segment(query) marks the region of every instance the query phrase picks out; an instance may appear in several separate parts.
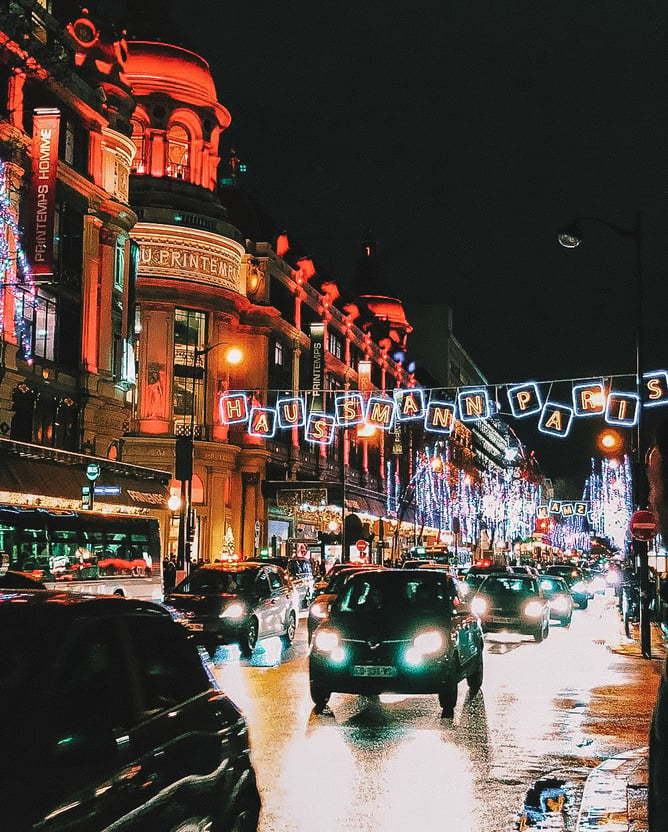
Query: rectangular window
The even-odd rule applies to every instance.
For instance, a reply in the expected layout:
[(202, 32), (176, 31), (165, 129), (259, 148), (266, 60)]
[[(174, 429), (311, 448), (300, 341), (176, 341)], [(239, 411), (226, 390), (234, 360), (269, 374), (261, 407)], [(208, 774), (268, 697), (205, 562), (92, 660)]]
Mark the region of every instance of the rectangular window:
[(284, 354), (283, 345), (280, 341), (276, 341), (274, 347), (274, 364), (277, 366), (283, 366)]
[(174, 327), (174, 368), (173, 407), (176, 433), (186, 434), (193, 430), (198, 437), (202, 431), (196, 428), (204, 422), (205, 376), (205, 356), (199, 353), (206, 344), (206, 314), (192, 310), (176, 309)]
[(15, 300), (17, 310), (23, 319), (28, 342), (33, 356), (51, 361), (56, 361), (56, 341), (57, 301), (40, 289), (34, 299), (26, 292), (17, 293)]
[(330, 331), (328, 334), (328, 349), (330, 353), (335, 357), (340, 360), (342, 359), (343, 350), (341, 341), (336, 334)]
[(65, 131), (63, 153), (64, 162), (72, 166), (74, 165), (75, 157), (75, 132), (74, 125), (69, 120), (65, 122)]
[(117, 239), (115, 249), (114, 272), (114, 288), (121, 292), (123, 291), (125, 270), (125, 240)]

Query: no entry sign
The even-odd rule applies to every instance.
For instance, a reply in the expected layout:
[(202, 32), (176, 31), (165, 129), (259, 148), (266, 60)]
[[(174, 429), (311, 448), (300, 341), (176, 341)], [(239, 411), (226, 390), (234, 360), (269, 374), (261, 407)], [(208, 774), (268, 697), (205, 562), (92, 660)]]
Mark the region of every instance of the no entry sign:
[(367, 542), (361, 539), (356, 542), (355, 546), (361, 553), (365, 551), (367, 547)]
[(645, 510), (641, 510), (635, 512), (632, 516), (630, 522), (630, 531), (633, 538), (640, 541), (651, 541), (655, 536), (657, 531), (656, 524), (656, 520), (654, 515), (651, 511)]

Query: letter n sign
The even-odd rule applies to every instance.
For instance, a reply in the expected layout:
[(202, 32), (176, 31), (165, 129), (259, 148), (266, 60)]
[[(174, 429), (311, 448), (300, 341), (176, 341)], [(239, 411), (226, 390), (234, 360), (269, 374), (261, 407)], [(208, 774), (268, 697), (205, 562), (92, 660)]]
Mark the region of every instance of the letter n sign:
[(487, 419), (490, 417), (490, 402), (488, 393), (486, 388), (469, 388), (459, 392), (457, 397), (459, 413), (459, 417), (462, 422), (469, 422)]
[(450, 435), (454, 429), (455, 423), (455, 404), (448, 402), (430, 401), (427, 407), (427, 411), (425, 417), (425, 429), (429, 431)]

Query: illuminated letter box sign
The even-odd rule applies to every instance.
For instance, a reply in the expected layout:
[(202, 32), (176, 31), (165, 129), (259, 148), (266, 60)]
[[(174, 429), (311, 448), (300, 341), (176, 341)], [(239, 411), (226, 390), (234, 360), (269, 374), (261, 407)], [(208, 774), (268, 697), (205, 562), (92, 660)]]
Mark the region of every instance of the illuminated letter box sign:
[(542, 399), (538, 385), (534, 382), (528, 382), (523, 384), (513, 386), (508, 389), (507, 394), (512, 413), (515, 418), (521, 418), (539, 413), (542, 409), (543, 405)]
[(248, 402), (246, 394), (226, 392), (221, 395), (219, 399), (219, 410), (221, 423), (227, 425), (241, 424), (248, 421)]
[(664, 371), (655, 371), (643, 374), (645, 386), (644, 403), (646, 407), (652, 407), (660, 405), (668, 404), (668, 374)]
[(567, 436), (570, 430), (573, 419), (573, 409), (565, 405), (547, 401), (544, 406), (539, 422), (538, 427), (539, 431), (545, 434), (563, 438)]
[(278, 420), (278, 426), (283, 429), (286, 428), (292, 428), (304, 426), (306, 422), (305, 408), (303, 400), (299, 397), (287, 397), (285, 398), (279, 398), (276, 405)]
[(554, 500), (550, 502), (549, 510), (551, 514), (561, 514), (561, 502)]
[(490, 417), (490, 402), (488, 393), (485, 388), (477, 388), (475, 389), (465, 389), (459, 392), (457, 397), (459, 413), (459, 417), (462, 422), (469, 422), (483, 420)]
[(394, 399), (396, 408), (397, 420), (403, 422), (420, 419), (423, 419), (425, 413), (424, 390), (417, 388), (408, 390), (402, 389), (398, 389), (394, 391)]
[(276, 429), (276, 410), (272, 408), (252, 407), (250, 412), (249, 423), (247, 431), (249, 435), (258, 437), (271, 438), (275, 435)]
[(586, 517), (587, 513), (587, 504), (584, 502), (576, 502), (574, 505), (574, 512), (576, 516), (582, 516)]
[(334, 417), (326, 414), (316, 413), (310, 413), (305, 434), (306, 441), (323, 445), (327, 445), (332, 443), (335, 435), (335, 421)]
[(383, 430), (388, 430), (392, 427), (394, 418), (394, 404), (393, 400), (386, 398), (375, 397), (371, 396), (367, 403), (367, 415), (365, 420), (368, 424)]
[(565, 517), (569, 517), (573, 516), (574, 512), (574, 507), (572, 503), (562, 503), (562, 515)]
[(611, 392), (608, 399), (605, 415), (605, 420), (607, 424), (631, 427), (637, 424), (640, 407), (639, 396), (634, 393), (621, 393)]
[(547, 519), (549, 515), (549, 509), (547, 505), (542, 505), (537, 507), (537, 519)]
[(364, 400), (361, 392), (352, 392), (336, 396), (335, 400), (336, 418), (338, 426), (348, 427), (364, 423)]
[(605, 411), (605, 391), (602, 383), (576, 385), (572, 388), (573, 406), (575, 416), (582, 417), (602, 415)]
[(450, 435), (455, 427), (455, 404), (446, 402), (432, 401), (428, 403), (425, 419), (425, 428), (430, 431)]

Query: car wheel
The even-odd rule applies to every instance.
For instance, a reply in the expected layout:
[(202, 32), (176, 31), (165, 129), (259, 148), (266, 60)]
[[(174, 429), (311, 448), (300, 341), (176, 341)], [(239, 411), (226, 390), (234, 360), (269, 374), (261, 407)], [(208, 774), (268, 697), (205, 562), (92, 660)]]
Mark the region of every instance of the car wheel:
[(457, 700), (458, 692), (458, 674), (453, 673), (445, 679), (438, 694), (443, 717), (452, 717)]
[(483, 681), (483, 669), (484, 671), (483, 656), (480, 652), (476, 669), (467, 677), (467, 682), (471, 696), (475, 695), (481, 688)]
[(282, 637), (282, 642), (285, 647), (289, 647), (293, 643), (296, 633), (297, 626), (296, 621), (296, 617), (294, 611), (290, 611), (286, 631)]
[(243, 656), (247, 657), (251, 656), (254, 649), (257, 643), (258, 637), (258, 621), (253, 616), (248, 623), (245, 636), (240, 643), (240, 649)]
[(534, 640), (538, 643), (543, 642), (545, 635), (545, 629), (542, 621), (541, 624), (534, 630), (533, 635)]
[(325, 708), (329, 700), (331, 693), (322, 686), (312, 680), (310, 682), (310, 692), (311, 698), (314, 704), (314, 709), (317, 713), (321, 713)]

